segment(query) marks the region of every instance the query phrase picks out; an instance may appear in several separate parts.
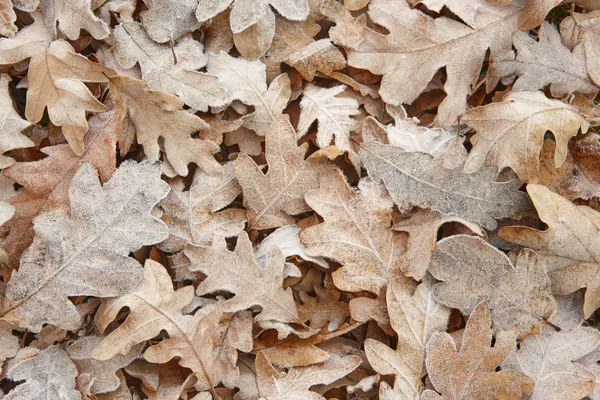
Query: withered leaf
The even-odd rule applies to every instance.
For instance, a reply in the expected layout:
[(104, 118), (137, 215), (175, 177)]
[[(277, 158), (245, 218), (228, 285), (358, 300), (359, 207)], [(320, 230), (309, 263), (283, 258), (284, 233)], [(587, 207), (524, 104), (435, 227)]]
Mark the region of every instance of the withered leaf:
[(375, 142), (370, 142), (363, 145), (359, 153), (370, 177), (376, 181), (383, 181), (397, 205), (402, 208), (412, 205), (429, 208), (447, 215), (454, 215), (477, 222), (492, 230), (496, 225), (495, 218), (503, 218), (516, 215), (522, 215), (530, 210), (530, 203), (525, 194), (517, 190), (522, 184), (516, 180), (505, 182), (493, 182), (495, 173), (493, 168), (484, 168), (474, 173), (466, 174), (457, 169), (451, 170), (444, 168), (442, 160), (436, 160), (427, 154), (406, 152), (400, 148)]
[(151, 210), (169, 191), (168, 185), (160, 179), (160, 166), (144, 162), (139, 164), (131, 161), (122, 164), (109, 181), (101, 187), (96, 171), (88, 162), (81, 166), (72, 180), (69, 192), (71, 211), (70, 217), (62, 210), (49, 211), (35, 218), (35, 240), (22, 257), (19, 270), (14, 272), (6, 287), (6, 294), (2, 306), (2, 319), (38, 333), (44, 323), (51, 323), (65, 329), (77, 329), (80, 324), (80, 315), (68, 296), (79, 296), (112, 297), (128, 292), (137, 284), (141, 275), (140, 264), (128, 255), (142, 246), (161, 242), (167, 235), (167, 228), (161, 221), (151, 215)]
[(541, 231), (533, 228), (514, 226), (500, 228), (499, 235), (502, 239), (528, 247), (536, 251), (547, 268), (552, 282), (552, 292), (557, 295), (565, 295), (587, 286), (584, 307), (584, 313), (586, 320), (600, 305), (600, 229), (598, 223), (599, 213), (593, 209), (576, 206), (563, 197), (553, 192), (544, 186), (529, 184), (527, 190), (538, 212), (540, 219), (548, 225), (548, 229)]
[(336, 45), (351, 49), (355, 49), (362, 42), (367, 22), (366, 15), (362, 14), (354, 18), (348, 9), (348, 2), (344, 5), (337, 1), (333, 0), (324, 0), (320, 9), (321, 13), (336, 23), (335, 27), (330, 28), (329, 32), (329, 36)]
[(203, 389), (213, 388), (216, 384), (212, 353), (214, 346), (212, 339), (213, 330), (219, 321), (222, 312), (217, 308), (206, 307), (199, 310), (193, 315), (183, 314), (182, 309), (190, 303), (194, 296), (194, 286), (186, 286), (177, 290), (173, 290), (171, 279), (165, 268), (155, 261), (147, 260), (144, 268), (142, 281), (131, 292), (109, 300), (103, 303), (96, 316), (96, 323), (102, 332), (115, 319), (122, 308), (129, 307), (131, 312), (122, 324), (102, 340), (92, 352), (92, 356), (99, 360), (108, 360), (120, 353), (125, 355), (131, 351), (132, 346), (150, 339), (159, 334), (162, 329), (167, 331), (170, 337), (145, 350), (144, 357), (147, 361), (155, 363), (164, 363), (175, 357), (179, 357), (179, 364), (193, 371)]
[(474, 145), (465, 163), (465, 172), (471, 173), (486, 165), (495, 165), (501, 170), (506, 167), (512, 168), (523, 181), (536, 184), (539, 179), (539, 156), (543, 142), (545, 132), (549, 130), (553, 133), (556, 142), (555, 159), (555, 166), (560, 168), (566, 157), (568, 141), (580, 130), (584, 134), (590, 125), (575, 108), (557, 100), (548, 99), (542, 92), (511, 92), (502, 101), (469, 110), (462, 117), (462, 121), (478, 132), (471, 140)]
[(490, 313), (485, 303), (480, 303), (472, 312), (463, 334), (462, 342), (459, 350), (450, 335), (444, 332), (438, 332), (433, 334), (427, 345), (426, 365), (430, 380), (435, 388), (441, 395), (429, 389), (424, 392), (422, 398), (426, 400), (441, 399), (457, 400), (462, 399), (483, 399), (498, 398), (516, 400), (521, 399), (523, 394), (532, 392), (535, 383), (523, 373), (513, 370), (495, 371), (498, 366), (508, 357), (514, 346), (514, 338), (510, 332), (501, 332), (496, 334), (494, 346), (491, 348), (492, 338), (492, 332), (490, 328), (491, 318)]
[(2, 154), (11, 150), (21, 148), (31, 147), (35, 145), (28, 137), (20, 132), (31, 125), (28, 121), (24, 120), (14, 109), (13, 102), (9, 92), (9, 87), (10, 77), (4, 74), (0, 76), (0, 108), (2, 111), (0, 115), (0, 168), (4, 168), (8, 167), (14, 163), (13, 159)]
[(66, 2), (62, 0), (40, 0), (40, 9), (45, 21), (48, 26), (54, 27), (56, 33), (56, 26), (71, 40), (77, 40), (80, 35), (80, 30), (85, 30), (91, 34), (95, 39), (102, 39), (108, 36), (110, 32), (109, 26), (103, 21), (94, 15), (91, 9), (91, 0), (70, 0)]
[(39, 12), (33, 12), (31, 15), (34, 20), (32, 24), (27, 26), (22, 29), (13, 37), (0, 39), (0, 64), (14, 64), (20, 61), (37, 55), (45, 50), (54, 39), (54, 35), (51, 28), (47, 26)]
[(562, 21), (560, 25), (561, 36), (568, 47), (572, 49), (580, 42), (583, 46), (588, 74), (592, 79), (596, 85), (600, 85), (600, 74), (599, 70), (600, 62), (600, 57), (596, 49), (600, 42), (600, 35), (599, 31), (600, 25), (600, 9), (587, 14), (573, 13)]
[(314, 289), (317, 297), (312, 297), (304, 292), (300, 292), (299, 296), (303, 304), (298, 307), (300, 318), (304, 321), (309, 321), (311, 329), (315, 330), (323, 328), (327, 324), (327, 331), (332, 332), (338, 329), (343, 323), (346, 317), (350, 315), (349, 310), (349, 306), (344, 302), (340, 301), (341, 292), (334, 290), (328, 289), (315, 285)]
[(201, 26), (200, 22), (196, 18), (195, 13), (198, 3), (196, 0), (143, 0), (148, 9), (141, 12), (140, 16), (143, 25), (151, 38), (158, 43), (163, 43), (176, 40), (181, 36), (186, 33), (194, 31)]
[(144, 152), (150, 161), (159, 161), (159, 138), (163, 139), (165, 152), (169, 162), (177, 174), (184, 176), (188, 175), (188, 163), (195, 163), (203, 170), (209, 173), (220, 172), (221, 166), (214, 158), (213, 154), (217, 152), (219, 148), (215, 142), (190, 137), (195, 132), (207, 128), (207, 124), (200, 118), (182, 109), (184, 103), (179, 98), (161, 91), (155, 91), (149, 90), (147, 84), (143, 81), (122, 76), (112, 76), (110, 80), (109, 87), (116, 97), (117, 102), (126, 106), (129, 111), (129, 118), (135, 127), (138, 141), (144, 148)]
[(435, 299), (449, 307), (459, 309), (464, 315), (471, 314), (479, 302), (486, 302), (489, 306), (495, 331), (515, 330), (522, 335), (539, 327), (556, 310), (556, 304), (550, 289), (550, 280), (543, 264), (533, 250), (527, 249), (522, 250), (514, 265), (506, 255), (480, 238), (463, 235), (458, 235), (440, 240), (433, 255), (429, 270), (434, 277), (442, 282), (434, 286), (433, 291)]

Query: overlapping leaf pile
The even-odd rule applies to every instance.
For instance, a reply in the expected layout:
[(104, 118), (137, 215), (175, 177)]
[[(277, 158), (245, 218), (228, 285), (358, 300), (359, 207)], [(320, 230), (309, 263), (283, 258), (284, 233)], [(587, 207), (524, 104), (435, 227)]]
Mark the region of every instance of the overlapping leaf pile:
[(4, 399), (130, 399), (193, 400), (378, 399), (388, 400), (449, 399), (600, 399), (600, 331), (597, 326), (600, 303), (600, 108), (596, 105), (600, 82), (600, 2), (585, 0), (0, 0), (0, 265), (0, 384)]

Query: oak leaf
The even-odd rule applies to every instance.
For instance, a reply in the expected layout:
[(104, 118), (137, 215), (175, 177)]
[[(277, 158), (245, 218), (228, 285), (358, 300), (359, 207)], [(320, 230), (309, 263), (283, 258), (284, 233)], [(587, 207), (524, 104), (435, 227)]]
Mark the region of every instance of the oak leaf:
[(144, 152), (150, 161), (159, 161), (159, 138), (163, 138), (164, 151), (170, 164), (178, 175), (184, 176), (188, 175), (188, 164), (193, 162), (208, 173), (218, 173), (221, 169), (220, 164), (214, 159), (213, 154), (217, 152), (219, 148), (217, 144), (211, 141), (193, 138), (190, 135), (209, 126), (202, 119), (182, 109), (184, 103), (177, 97), (161, 91), (150, 90), (144, 81), (121, 76), (110, 77), (109, 88), (116, 98), (116, 102), (127, 107), (129, 119), (135, 128), (138, 142), (144, 147)]
[(60, 0), (40, 0), (40, 4), (39, 8), (44, 18), (46, 25), (54, 27), (58, 26), (61, 32), (65, 34), (68, 39), (73, 41), (79, 38), (81, 30), (85, 30), (91, 34), (95, 39), (104, 39), (110, 34), (110, 28), (106, 23), (93, 14), (91, 7), (91, 0), (71, 0), (67, 2)]
[(43, 52), (54, 39), (54, 34), (49, 26), (46, 25), (40, 13), (36, 11), (31, 13), (33, 20), (32, 24), (24, 27), (13, 37), (0, 39), (0, 64), (5, 65), (14, 64)]
[(15, 12), (13, 8), (12, 0), (0, 0), (0, 35), (8, 37), (14, 37), (18, 30), (17, 26), (15, 24), (17, 17)]
[(34, 142), (22, 133), (23, 130), (31, 125), (28, 121), (24, 120), (15, 110), (13, 105), (13, 101), (10, 95), (9, 88), (10, 77), (6, 75), (0, 75), (0, 108), (2, 111), (0, 115), (0, 168), (4, 168), (8, 167), (14, 163), (13, 159), (2, 154), (14, 149), (25, 148), (35, 146)]
[(593, 372), (576, 361), (595, 350), (600, 344), (600, 334), (596, 329), (588, 327), (580, 327), (573, 330), (565, 330), (558, 332), (546, 327), (541, 334), (527, 336), (520, 344), (519, 348), (508, 359), (503, 362), (502, 367), (514, 369), (522, 372), (528, 376), (536, 383), (531, 396), (531, 400), (574, 400), (583, 398), (594, 390), (596, 378)]
[(166, 45), (161, 45), (154, 42), (139, 23), (131, 21), (123, 22), (113, 30), (117, 60), (121, 67), (128, 69), (133, 67), (137, 62), (140, 66), (143, 78), (151, 89), (163, 91), (178, 96), (188, 105), (194, 109), (207, 112), (209, 106), (216, 107), (224, 106), (227, 101), (226, 92), (220, 87), (217, 77), (204, 73), (196, 71), (206, 66), (208, 58), (203, 52), (202, 45), (190, 37), (184, 37), (172, 48)]
[(244, 199), (244, 205), (247, 209), (249, 229), (267, 229), (295, 223), (293, 216), (311, 209), (305, 201), (304, 195), (307, 191), (318, 187), (320, 175), (331, 171), (321, 159), (313, 157), (306, 160), (304, 159), (308, 144), (297, 146), (293, 128), (287, 116), (278, 118), (271, 126), (266, 135), (265, 156), (269, 168), (266, 174), (262, 172), (260, 167), (248, 156), (242, 153), (238, 158), (236, 165), (236, 176), (243, 191)]
[(341, 292), (333, 289), (325, 288), (315, 285), (314, 288), (316, 296), (312, 297), (305, 292), (300, 292), (299, 296), (303, 304), (297, 307), (301, 320), (310, 322), (310, 329), (315, 330), (324, 328), (327, 324), (326, 331), (333, 332), (340, 328), (347, 316), (350, 316), (348, 304), (340, 300)]
[(514, 52), (498, 55), (494, 59), (487, 77), (489, 86), (494, 88), (500, 78), (515, 74), (519, 76), (512, 87), (512, 91), (530, 91), (541, 90), (548, 86), (553, 97), (563, 97), (574, 92), (588, 93), (597, 92), (598, 88), (589, 78), (585, 64), (585, 57), (583, 47), (578, 45), (572, 53), (562, 44), (560, 36), (556, 28), (548, 22), (544, 22), (537, 33), (540, 40), (536, 41), (525, 32), (518, 31), (513, 34), (513, 43), (517, 51), (517, 56)]
[(435, 299), (446, 306), (459, 309), (463, 314), (469, 315), (480, 302), (487, 302), (493, 319), (494, 331), (503, 331), (516, 330), (521, 336), (535, 330), (549, 318), (556, 309), (556, 304), (550, 289), (551, 283), (544, 266), (535, 253), (528, 249), (522, 250), (514, 265), (506, 255), (480, 238), (463, 235), (456, 235), (438, 241), (436, 250), (433, 254), (429, 271), (438, 280), (443, 282), (434, 286), (433, 291)]
[(184, 34), (194, 31), (202, 25), (195, 16), (195, 12), (199, 2), (195, 0), (143, 0), (148, 9), (141, 12), (140, 16), (143, 25), (151, 38), (158, 43), (163, 43), (176, 40)]
[(115, 318), (123, 307), (128, 307), (130, 312), (125, 321), (103, 339), (92, 352), (93, 357), (101, 361), (109, 360), (119, 353), (127, 355), (133, 346), (157, 336), (162, 330), (166, 330), (170, 337), (144, 350), (144, 359), (153, 363), (165, 363), (175, 357), (179, 357), (179, 364), (183, 367), (191, 369), (195, 374), (202, 389), (212, 389), (216, 384), (212, 353), (214, 348), (212, 336), (221, 316), (221, 311), (214, 307), (206, 307), (199, 310), (193, 315), (186, 315), (181, 310), (194, 299), (194, 286), (186, 286), (174, 291), (169, 273), (161, 264), (148, 259), (144, 265), (143, 277), (135, 289), (128, 293), (104, 302), (96, 314), (96, 323), (102, 333)]
[(495, 182), (493, 180), (495, 174), (493, 168), (486, 168), (471, 174), (462, 173), (459, 169), (450, 170), (445, 168), (442, 160), (436, 160), (427, 154), (406, 152), (400, 148), (375, 142), (370, 142), (363, 145), (359, 153), (370, 177), (376, 181), (383, 181), (397, 205), (402, 208), (412, 205), (432, 209), (447, 215), (454, 215), (477, 222), (489, 229), (495, 228), (496, 224), (495, 218), (503, 218), (515, 215), (523, 215), (531, 209), (526, 195), (518, 190), (521, 185), (519, 181)]
[(569, 48), (573, 49), (580, 42), (585, 53), (585, 60), (588, 74), (596, 85), (600, 85), (600, 74), (599, 70), (600, 64), (600, 56), (596, 50), (600, 42), (600, 9), (587, 14), (573, 13), (562, 20), (560, 26), (561, 36), (563, 41)]
[(485, 165), (495, 165), (501, 170), (507, 167), (512, 168), (523, 182), (536, 183), (539, 179), (539, 156), (543, 143), (545, 132), (549, 130), (553, 133), (556, 142), (555, 159), (555, 166), (560, 168), (566, 157), (567, 145), (571, 137), (575, 136), (580, 129), (583, 134), (588, 130), (589, 124), (586, 120), (575, 108), (560, 101), (549, 99), (541, 92), (511, 92), (502, 101), (469, 110), (461, 118), (464, 123), (478, 132), (472, 139), (473, 147), (465, 163), (465, 172), (470, 173), (476, 171)]
[(137, 261), (129, 257), (129, 253), (143, 246), (161, 242), (167, 235), (166, 225), (151, 215), (151, 210), (169, 191), (168, 185), (160, 179), (160, 166), (147, 163), (124, 162), (105, 185), (101, 186), (96, 172), (90, 164), (85, 163), (79, 169), (72, 180), (69, 192), (71, 210), (70, 217), (62, 210), (49, 211), (35, 218), (35, 240), (22, 257), (19, 270), (13, 272), (7, 285), (2, 307), (2, 319), (37, 333), (43, 324), (50, 323), (69, 330), (77, 329), (80, 324), (80, 317), (74, 304), (69, 300), (69, 296), (113, 297), (125, 293), (134, 288), (140, 278), (141, 269)]
[(331, 258), (344, 265), (332, 274), (336, 287), (345, 291), (354, 291), (367, 290), (378, 294), (392, 279), (402, 278), (400, 256), (405, 249), (405, 238), (391, 229), (393, 203), (382, 186), (365, 179), (359, 183), (360, 192), (356, 192), (348, 185), (341, 171), (337, 170), (323, 177), (320, 188), (307, 192), (305, 198), (310, 207), (324, 218), (324, 223), (310, 227), (301, 232), (301, 241), (306, 247), (308, 255)]
[(298, 315), (291, 289), (283, 289), (283, 280), (284, 258), (279, 249), (272, 247), (262, 265), (258, 264), (250, 241), (246, 232), (241, 232), (238, 237), (235, 251), (228, 251), (223, 240), (214, 240), (212, 246), (196, 246), (188, 245), (184, 251), (192, 264), (188, 267), (192, 271), (200, 271), (208, 277), (198, 285), (196, 293), (200, 296), (218, 291), (227, 291), (236, 295), (232, 298), (225, 301), (222, 306), (225, 312), (234, 312), (246, 309), (257, 305), (262, 307), (261, 313), (254, 320), (261, 321), (272, 320), (280, 322), (290, 322), (303, 324)]
[(496, 334), (494, 346), (491, 347), (492, 340), (491, 321), (490, 313), (485, 303), (481, 303), (473, 311), (467, 323), (459, 349), (450, 335), (445, 332), (438, 332), (433, 334), (427, 345), (426, 365), (430, 380), (435, 388), (441, 395), (430, 389), (423, 392), (422, 399), (426, 400), (441, 399), (450, 399), (454, 400), (465, 399), (488, 399), (492, 398), (517, 400), (522, 398), (523, 394), (532, 392), (535, 383), (523, 373), (512, 370), (495, 371), (497, 367), (507, 358), (515, 345), (513, 335), (507, 331)]
[(354, 49), (362, 42), (367, 22), (366, 15), (362, 14), (354, 18), (348, 8), (348, 2), (344, 5), (337, 1), (333, 0), (326, 0), (322, 2), (320, 10), (323, 15), (335, 22), (336, 26), (329, 29), (329, 36), (334, 43), (345, 48)]
[(426, 278), (412, 293), (395, 284), (390, 284), (386, 295), (391, 325), (398, 335), (398, 342), (396, 351), (380, 342), (373, 339), (365, 339), (365, 352), (372, 367), (381, 374), (395, 374), (395, 379), (393, 389), (386, 383), (381, 383), (379, 395), (381, 399), (418, 400), (423, 389), (422, 378), (426, 373), (425, 368), (425, 347), (430, 337), (436, 332), (443, 332), (446, 328), (450, 314), (450, 309), (436, 302), (433, 298), (431, 288), (432, 282), (431, 278)]
[(528, 247), (536, 251), (547, 268), (552, 284), (552, 292), (556, 295), (565, 295), (587, 286), (584, 307), (584, 315), (587, 320), (600, 305), (600, 224), (598, 223), (600, 215), (597, 211), (586, 207), (578, 207), (563, 197), (543, 186), (529, 184), (527, 190), (538, 212), (539, 217), (549, 228), (543, 231), (532, 228), (515, 226), (500, 228), (499, 235), (502, 239)]
[(348, 65), (364, 69), (383, 76), (380, 93), (384, 101), (393, 105), (413, 102), (427, 87), (439, 69), (445, 67), (447, 76), (444, 88), (447, 96), (440, 105), (436, 120), (440, 126), (450, 126), (456, 124), (456, 117), (466, 109), (466, 99), (476, 84), (488, 48), (492, 57), (501, 52), (511, 50), (511, 34), (517, 29), (517, 21), (522, 9), (522, 1), (518, 0), (508, 7), (494, 7), (481, 0), (466, 2), (451, 2), (450, 9), (462, 17), (466, 24), (444, 16), (434, 19), (412, 7), (405, 1), (398, 2), (391, 0), (371, 0), (368, 13), (374, 23), (387, 29), (388, 35), (372, 29), (366, 30), (364, 39), (357, 48), (348, 52)]
[(213, 175), (197, 170), (189, 190), (184, 191), (184, 182), (178, 178), (174, 178), (171, 182), (171, 190), (167, 197), (161, 201), (160, 206), (164, 212), (162, 218), (169, 228), (169, 237), (159, 245), (159, 249), (173, 253), (181, 251), (188, 243), (196, 245), (209, 245), (214, 237), (232, 237), (237, 235), (244, 227), (246, 220), (246, 211), (238, 208), (225, 208), (241, 193), (241, 189), (235, 177), (235, 162), (231, 162), (223, 166), (222, 173)]

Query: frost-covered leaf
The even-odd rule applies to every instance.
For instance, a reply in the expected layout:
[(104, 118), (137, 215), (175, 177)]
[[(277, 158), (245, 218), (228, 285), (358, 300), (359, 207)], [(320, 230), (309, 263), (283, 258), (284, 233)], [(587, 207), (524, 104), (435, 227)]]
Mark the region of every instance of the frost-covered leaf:
[(25, 120), (14, 110), (13, 101), (10, 95), (9, 88), (10, 77), (3, 74), (0, 78), (0, 109), (2, 110), (0, 116), (0, 168), (5, 168), (13, 164), (15, 160), (2, 154), (14, 149), (30, 147), (35, 145), (28, 137), (20, 132), (32, 124)]

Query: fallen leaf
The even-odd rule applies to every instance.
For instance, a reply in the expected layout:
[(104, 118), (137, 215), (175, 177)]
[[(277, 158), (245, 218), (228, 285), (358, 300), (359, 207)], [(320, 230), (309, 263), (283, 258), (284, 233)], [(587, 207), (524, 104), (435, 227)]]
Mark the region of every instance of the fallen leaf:
[(3, 111), (0, 117), (0, 168), (6, 168), (13, 164), (14, 160), (8, 156), (3, 155), (4, 153), (14, 149), (25, 148), (35, 146), (34, 142), (21, 132), (32, 124), (25, 120), (14, 110), (13, 101), (10, 95), (9, 88), (10, 77), (6, 75), (0, 75), (0, 106)]

